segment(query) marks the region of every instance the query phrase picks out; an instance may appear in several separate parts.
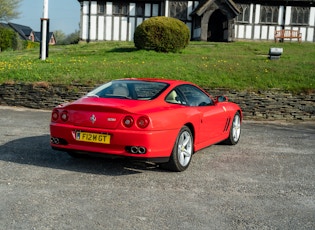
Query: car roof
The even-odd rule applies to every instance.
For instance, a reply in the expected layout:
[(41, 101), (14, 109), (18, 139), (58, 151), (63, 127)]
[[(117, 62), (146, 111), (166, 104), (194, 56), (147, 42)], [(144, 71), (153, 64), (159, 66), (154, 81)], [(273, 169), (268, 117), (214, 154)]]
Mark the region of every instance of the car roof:
[(183, 84), (190, 84), (195, 85), (192, 83), (187, 81), (172, 79), (156, 78), (124, 78), (120, 79), (116, 79), (119, 80), (127, 80), (142, 81), (146, 81), (157, 82), (166, 83), (173, 86)]

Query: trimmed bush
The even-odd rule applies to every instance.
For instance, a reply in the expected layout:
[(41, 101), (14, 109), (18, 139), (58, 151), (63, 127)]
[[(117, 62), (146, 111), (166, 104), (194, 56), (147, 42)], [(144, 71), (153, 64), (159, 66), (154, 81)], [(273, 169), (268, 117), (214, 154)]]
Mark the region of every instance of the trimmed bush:
[(140, 49), (153, 50), (160, 52), (177, 52), (180, 50), (185, 48), (189, 44), (190, 36), (190, 32), (188, 27), (181, 21), (177, 19), (169, 17), (160, 16), (156, 17), (152, 17), (146, 20), (136, 28), (134, 35), (134, 41), (136, 48)]

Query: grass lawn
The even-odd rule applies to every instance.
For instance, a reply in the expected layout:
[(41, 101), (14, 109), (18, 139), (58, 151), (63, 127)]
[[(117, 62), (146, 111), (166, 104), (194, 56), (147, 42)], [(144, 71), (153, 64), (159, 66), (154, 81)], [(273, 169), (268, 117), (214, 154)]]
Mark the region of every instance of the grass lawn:
[[(0, 83), (35, 82), (42, 82), (64, 84), (70, 84), (77, 83), (87, 85), (99, 84), (113, 79), (129, 77), (162, 78), (180, 79), (194, 82), (205, 88), (228, 88), (238, 90), (265, 90), (273, 88), (295, 92), (315, 92), (315, 43), (286, 42), (282, 43), (262, 42), (241, 42), (225, 43), (191, 42), (189, 46), (180, 53), (157, 53), (153, 51), (135, 50), (133, 42), (99, 42), (97, 43), (84, 43), (76, 45), (62, 46), (50, 46), (47, 61), (39, 60), (39, 48), (20, 51), (8, 51), (0, 53)], [(269, 47), (280, 47), (284, 50), (280, 60), (268, 60)]]

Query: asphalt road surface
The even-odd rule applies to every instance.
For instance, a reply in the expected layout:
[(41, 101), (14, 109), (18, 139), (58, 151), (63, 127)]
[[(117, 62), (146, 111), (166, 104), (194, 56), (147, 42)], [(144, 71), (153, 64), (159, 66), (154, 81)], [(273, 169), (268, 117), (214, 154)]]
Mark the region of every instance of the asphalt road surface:
[(49, 128), (50, 112), (0, 106), (0, 229), (167, 229), (315, 229), (315, 123), (285, 123), (245, 121), (242, 126), (242, 135), (239, 144), (235, 146), (214, 145), (198, 152), (193, 156), (192, 162), (187, 170), (181, 173), (168, 172), (152, 164), (108, 159), (73, 159), (65, 153), (52, 150), (49, 145)]

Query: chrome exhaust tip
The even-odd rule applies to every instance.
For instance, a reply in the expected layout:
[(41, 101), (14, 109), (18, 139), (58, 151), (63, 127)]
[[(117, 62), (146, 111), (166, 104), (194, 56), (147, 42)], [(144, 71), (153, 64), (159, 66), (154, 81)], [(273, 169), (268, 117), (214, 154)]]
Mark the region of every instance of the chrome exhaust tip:
[(133, 154), (145, 154), (147, 151), (145, 147), (141, 146), (126, 146), (125, 148), (127, 152), (129, 152)]

